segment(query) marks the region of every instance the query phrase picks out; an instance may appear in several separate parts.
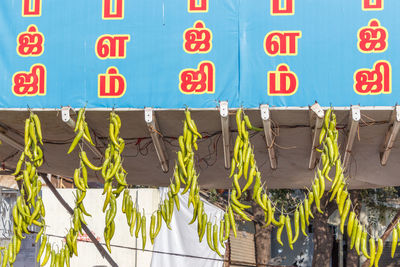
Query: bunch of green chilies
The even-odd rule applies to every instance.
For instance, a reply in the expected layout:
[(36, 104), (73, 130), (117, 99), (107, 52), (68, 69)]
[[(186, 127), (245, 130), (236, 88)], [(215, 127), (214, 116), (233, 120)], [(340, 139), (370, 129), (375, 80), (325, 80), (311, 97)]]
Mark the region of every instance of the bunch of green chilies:
[[(121, 125), (121, 121), (119, 116), (114, 112), (110, 112), (109, 137), (109, 142), (105, 152), (105, 157), (102, 166), (93, 168), (93, 170), (97, 171), (101, 170), (101, 174), (105, 181), (104, 186), (103, 195), (106, 195), (103, 207), (103, 212), (106, 212), (105, 223), (104, 236), (107, 248), (111, 252), (110, 242), (115, 232), (115, 224), (114, 220), (117, 212), (117, 205), (116, 200), (120, 194), (127, 186), (126, 179), (127, 173), (123, 167), (121, 154), (124, 150), (125, 144), (124, 140), (119, 136)], [(113, 190), (113, 180), (117, 181), (118, 187)]]
[[(320, 134), (319, 141), (320, 145), (322, 143), (323, 149), (317, 151), (321, 152), (322, 171), (317, 167), (317, 174), (321, 181), (323, 176), (325, 176), (327, 180), (331, 181), (332, 185), (328, 193), (331, 193), (329, 201), (335, 200), (338, 207), (338, 211), (340, 215), (340, 230), (343, 235), (344, 231), (344, 228), (347, 217), (347, 234), (351, 241), (350, 246), (351, 249), (355, 248), (358, 255), (363, 254), (370, 262), (369, 266), (378, 266), (383, 250), (383, 241), (379, 237), (377, 241), (372, 237), (369, 238), (369, 253), (367, 249), (367, 243), (368, 233), (365, 228), (357, 217), (353, 207), (351, 212), (352, 205), (349, 192), (348, 191), (348, 181), (344, 176), (339, 154), (337, 142), (338, 138), (338, 132), (336, 128), (336, 116), (332, 111), (332, 109), (328, 109), (325, 115), (323, 127)], [(397, 245), (398, 235), (400, 228), (400, 223), (396, 229), (392, 232), (392, 244), (391, 255), (393, 259)], [(329, 176), (330, 167), (335, 167), (335, 176), (332, 182)], [(321, 182), (321, 188), (325, 188)]]
[[(253, 186), (253, 198), (265, 213), (265, 228), (271, 224), (277, 226), (277, 241), (283, 246), (281, 235), (285, 227), (291, 250), (299, 237), (300, 227), (303, 235), (307, 236), (306, 227), (314, 217), (312, 211), (312, 204), (315, 203), (316, 210), (321, 213), (320, 201), (325, 191), (325, 178), (332, 183), (330, 201), (336, 201), (341, 218), (340, 229), (343, 234), (347, 218), (347, 233), (351, 240), (350, 246), (370, 260), (370, 266), (377, 266), (383, 250), (383, 241), (379, 238), (377, 242), (372, 236), (369, 240), (369, 253), (367, 249), (367, 231), (356, 216), (355, 212), (350, 210), (352, 205), (347, 188), (348, 182), (343, 173), (338, 146), (338, 132), (336, 128), (336, 117), (331, 108), (327, 110), (319, 139), (322, 149), (317, 149), (321, 154), (322, 171), (318, 166), (311, 189), (293, 213), (295, 233), (293, 237), (290, 214), (285, 214), (282, 206), (279, 221), (275, 219), (276, 204), (269, 198), (265, 186), (261, 182), (261, 174), (258, 170), (247, 130), (259, 131), (263, 130), (252, 126), (248, 117), (240, 108), (236, 114), (238, 134), (235, 144), (230, 177), (233, 177), (232, 189), (227, 210), (219, 223), (210, 220), (204, 210), (204, 204), (199, 195), (198, 175), (195, 169), (193, 148), (197, 151), (197, 139), (202, 137), (190, 115), (190, 111), (186, 109), (183, 131), (183, 135), (178, 138), (180, 149), (177, 154), (173, 177), (166, 197), (151, 217), (150, 230), (150, 239), (152, 243), (160, 231), (163, 219), (169, 229), (174, 207), (179, 210), (179, 192), (183, 195), (188, 192), (188, 206), (193, 205), (194, 209), (193, 217), (189, 224), (197, 221), (199, 240), (201, 242), (206, 231), (208, 246), (219, 255), (219, 244), (224, 247), (224, 243), (229, 237), (231, 227), (235, 237), (237, 236), (234, 213), (238, 214), (243, 220), (251, 221), (244, 211), (251, 207), (239, 201), (241, 194)], [(142, 235), (142, 249), (146, 246), (146, 222), (145, 211), (141, 214), (137, 205), (133, 203), (126, 181), (126, 172), (122, 166), (121, 154), (125, 145), (124, 140), (119, 135), (121, 120), (113, 111), (110, 115), (109, 141), (103, 164), (99, 167), (93, 165), (88, 159), (84, 150), (80, 151), (80, 167), (74, 171), (74, 183), (76, 188), (76, 197), (73, 218), (73, 225), (66, 236), (66, 243), (57, 253), (51, 246), (46, 235), (44, 218), (45, 212), (43, 203), (39, 195), (42, 186), (35, 169), (43, 164), (43, 154), (39, 144), (43, 145), (41, 128), (38, 116), (32, 113), (25, 123), (25, 148), (19, 160), (14, 174), (17, 180), (23, 180), (21, 192), (13, 209), (14, 233), (12, 240), (4, 252), (2, 266), (12, 265), (20, 248), (23, 233), (30, 234), (28, 227), (33, 224), (41, 227), (35, 242), (42, 240), (37, 259), (38, 263), (46, 249), (41, 266), (45, 265), (51, 257), (51, 266), (69, 266), (70, 256), (77, 255), (77, 236), (82, 230), (81, 224), (86, 223), (83, 215), (89, 216), (82, 203), (87, 189), (87, 166), (95, 171), (100, 171), (105, 181), (104, 192), (106, 196), (103, 208), (103, 212), (109, 207), (106, 213), (106, 225), (104, 233), (107, 247), (111, 253), (110, 242), (115, 231), (116, 199), (123, 190), (122, 210), (126, 215), (131, 234), (138, 238), (140, 230)], [(77, 134), (69, 149), (68, 154), (72, 152), (83, 137), (94, 146), (85, 118), (85, 108), (79, 110), (75, 131)], [(400, 221), (392, 232), (392, 243), (391, 254), (393, 258), (398, 243), (400, 232)], [(243, 188), (240, 187), (239, 180), (242, 176), (247, 180)], [(329, 175), (331, 169), (335, 169), (335, 176), (332, 181)], [(113, 190), (113, 180), (118, 182), (118, 187)]]
[(43, 162), (43, 153), (41, 147), (43, 144), (41, 126), (38, 116), (31, 112), (29, 117), (25, 122), (25, 133), (24, 137), (25, 147), (19, 159), (14, 173), (16, 181), (22, 181), (20, 190), (21, 194), (18, 198), (12, 210), (13, 220), (13, 236), (8, 246), (4, 251), (2, 266), (6, 266), (8, 262), (12, 266), (16, 259), (16, 257), (20, 250), (22, 239), (26, 239), (23, 233), (28, 234), (32, 232), (27, 228), (33, 224), (41, 228), (36, 238), (36, 242), (39, 240), (45, 229), (45, 222), (43, 218), (45, 215), (45, 209), (40, 194), (42, 184), (38, 177), (37, 168), (41, 166)]
[[(330, 201), (335, 200), (338, 206), (338, 210), (341, 217), (340, 229), (343, 234), (344, 226), (352, 204), (347, 190), (348, 182), (343, 173), (338, 146), (338, 131), (336, 128), (336, 115), (329, 108), (325, 114), (324, 122), (319, 139), (322, 149), (317, 149), (321, 154), (322, 170), (317, 168), (316, 174), (310, 190), (301, 203), (297, 207), (293, 215), (295, 232), (293, 237), (291, 219), (288, 213), (285, 215), (282, 208), (279, 220), (275, 220), (275, 214), (276, 206), (270, 199), (261, 183), (261, 176), (257, 168), (254, 158), (254, 154), (249, 141), (247, 129), (257, 131), (262, 130), (252, 126), (247, 116), (242, 119), (242, 109), (239, 109), (236, 114), (236, 121), (238, 130), (238, 134), (234, 148), (234, 155), (232, 159), (232, 167), (230, 177), (233, 177), (232, 189), (228, 211), (229, 216), (232, 216), (232, 209), (245, 220), (250, 221), (252, 220), (242, 211), (251, 207), (241, 203), (238, 200), (244, 191), (248, 189), (252, 184), (255, 176), (256, 177), (253, 188), (253, 198), (257, 203), (265, 212), (265, 222), (264, 227), (268, 227), (271, 223), (278, 228), (277, 233), (277, 240), (279, 244), (284, 245), (280, 238), (285, 227), (286, 229), (289, 248), (293, 249), (293, 245), (299, 237), (300, 227), (303, 235), (307, 236), (306, 227), (310, 222), (310, 217), (314, 218), (312, 211), (312, 206), (314, 202), (317, 211), (322, 213), (320, 201), (325, 192), (326, 184), (326, 180), (333, 182), (330, 191)], [(351, 211), (347, 224), (347, 232), (351, 240), (351, 249), (355, 248), (359, 256), (361, 251), (370, 261), (370, 266), (374, 265), (377, 266), (383, 250), (383, 241), (379, 238), (377, 242), (372, 236), (369, 240), (370, 253), (367, 250), (367, 241), (368, 233), (356, 217), (355, 211)], [(391, 254), (393, 258), (398, 242), (398, 237), (400, 233), (400, 222), (398, 222), (396, 228), (392, 233), (392, 245)], [(241, 190), (239, 179), (243, 176), (247, 181), (245, 185)], [(329, 177), (330, 170), (335, 168), (335, 176), (333, 180)], [(237, 172), (235, 172), (237, 166)]]
[(181, 193), (183, 195), (189, 192), (188, 199), (188, 207), (193, 204), (193, 216), (189, 224), (192, 224), (197, 221), (197, 229), (199, 240), (201, 243), (206, 232), (207, 234), (206, 238), (208, 246), (219, 255), (222, 256), (219, 250), (219, 243), (225, 248), (223, 241), (226, 241), (229, 235), (222, 236), (224, 229), (224, 225), (221, 220), (220, 225), (212, 221), (206, 213), (204, 207), (204, 203), (199, 196), (200, 188), (198, 181), (199, 176), (196, 172), (194, 161), (194, 153), (193, 149), (198, 150), (197, 139), (203, 137), (198, 131), (194, 121), (191, 118), (190, 110), (185, 110), (185, 119), (183, 129), (183, 135), (178, 138), (180, 149), (177, 154), (178, 162), (175, 163), (174, 176), (174, 183), (171, 181), (169, 193), (174, 197), (180, 192), (181, 184), (185, 185)]
[[(85, 220), (84, 216), (91, 216), (86, 210), (83, 203), (88, 187), (88, 172), (87, 167), (93, 169), (94, 165), (88, 160), (86, 153), (81, 147), (81, 151), (79, 152), (80, 160), (80, 164), (79, 168), (75, 169), (73, 179), (76, 189), (75, 202), (75, 206), (73, 210), (72, 225), (68, 231), (65, 238), (66, 242), (58, 252), (56, 252), (49, 242), (46, 235), (44, 235), (42, 241), (37, 257), (37, 262), (40, 262), (45, 249), (46, 249), (43, 260), (41, 262), (41, 266), (44, 266), (50, 259), (50, 266), (70, 266), (70, 259), (74, 254), (78, 257), (77, 245), (78, 233), (83, 234), (82, 224), (87, 224)], [(79, 110), (74, 132), (77, 132), (76, 136), (70, 146), (68, 153), (69, 154), (76, 148), (83, 137), (88, 141), (88, 143), (94, 146), (90, 134), (85, 118), (85, 108)]]

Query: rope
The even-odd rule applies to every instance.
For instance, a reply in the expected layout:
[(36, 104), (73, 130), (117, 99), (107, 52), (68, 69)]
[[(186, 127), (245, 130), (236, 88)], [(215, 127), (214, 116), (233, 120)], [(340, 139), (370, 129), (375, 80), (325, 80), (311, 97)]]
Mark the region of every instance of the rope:
[[(267, 267), (271, 266), (275, 266), (276, 265), (262, 264), (258, 264), (256, 265), (252, 263), (246, 262), (234, 261), (230, 261), (227, 259), (218, 259), (200, 256), (187, 254), (178, 253), (162, 251), (145, 249), (130, 247), (119, 245), (112, 244), (109, 246), (113, 247), (126, 249), (136, 251), (140, 251), (159, 254), (166, 255), (181, 257), (191, 258), (203, 260), (208, 260), (220, 262), (228, 262), (233, 265), (243, 267), (256, 267), (263, 266)], [(45, 235), (49, 236), (64, 239), (66, 238), (63, 236), (48, 234)], [(80, 240), (78, 239), (79, 242), (93, 243), (93, 242), (86, 240)], [(107, 244), (100, 242), (99, 241), (100, 244), (105, 246)]]

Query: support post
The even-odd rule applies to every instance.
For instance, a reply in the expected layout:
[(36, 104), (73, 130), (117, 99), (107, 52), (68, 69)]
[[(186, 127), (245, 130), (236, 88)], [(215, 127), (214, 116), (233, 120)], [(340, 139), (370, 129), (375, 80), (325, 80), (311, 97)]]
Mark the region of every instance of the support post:
[(273, 145), (272, 131), (270, 115), (269, 105), (265, 104), (261, 105), (260, 106), (261, 116), (263, 124), (264, 131), (266, 143), (267, 145), (270, 162), (270, 166), (272, 170), (277, 168), (277, 164), (276, 157)]
[[(321, 107), (317, 102), (310, 107), (310, 123), (312, 138), (312, 144), (310, 157), (308, 169), (314, 169), (316, 162), (317, 153), (316, 149), (319, 145), (319, 136), (321, 129), (323, 125), (324, 117), (324, 112)], [(314, 121), (314, 117), (315, 119), (315, 124)]]
[(24, 152), (24, 146), (13, 139), (9, 137), (4, 133), (0, 132), (0, 140), (5, 143), (9, 145), (22, 152), (23, 150)]
[(391, 121), (392, 123), (388, 130), (386, 134), (382, 151), (380, 155), (381, 157), (381, 165), (385, 166), (387, 162), (392, 148), (395, 141), (400, 128), (400, 106), (396, 105), (394, 110), (393, 111), (392, 117)]
[(356, 106), (351, 106), (349, 119), (348, 126), (348, 136), (345, 151), (343, 163), (343, 170), (347, 170), (350, 161), (350, 157), (351, 155), (354, 142), (357, 132), (359, 126), (359, 122), (361, 117), (360, 105), (354, 105)]
[(152, 108), (145, 108), (145, 121), (146, 123), (155, 148), (156, 152), (162, 168), (163, 172), (167, 173), (169, 170), (169, 164), (168, 155), (166, 152), (166, 148), (159, 129), (155, 114)]
[[(343, 267), (343, 260), (344, 256), (343, 249), (343, 234), (339, 231), (341, 230), (337, 229), (338, 237), (339, 245), (338, 243), (339, 249), (338, 258), (339, 264), (338, 262), (338, 267)], [(337, 228), (339, 228), (338, 226)]]
[(225, 168), (229, 170), (231, 162), (230, 153), (230, 140), (229, 119), (229, 115), (228, 102), (226, 101), (221, 101), (220, 104), (220, 109), (221, 125), (223, 142), (224, 160)]
[[(114, 267), (118, 267), (118, 264), (114, 261), (110, 255), (100, 243), (92, 233), (88, 227), (83, 223), (82, 224), (82, 228), (96, 247), (102, 257), (106, 259), (110, 265)], [(60, 203), (72, 216), (74, 214), (73, 210), (68, 204), (62, 197), (50, 181), (48, 177), (46, 175), (42, 175), (42, 178), (51, 191)], [(49, 176), (51, 176), (50, 173)]]

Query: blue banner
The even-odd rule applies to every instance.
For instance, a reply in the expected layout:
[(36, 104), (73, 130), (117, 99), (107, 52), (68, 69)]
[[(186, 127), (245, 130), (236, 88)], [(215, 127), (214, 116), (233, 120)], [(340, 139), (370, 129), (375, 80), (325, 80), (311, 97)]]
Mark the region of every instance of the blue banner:
[(62, 106), (97, 108), (182, 108), (186, 106), (197, 108), (215, 107), (222, 100), (227, 100), (230, 107), (258, 107), (261, 103), (276, 106), (307, 106), (317, 101), (322, 105), (344, 106), (352, 104), (383, 106), (394, 106), (399, 98), (399, 74), (400, 20), (397, 14), (400, 9), (400, 1), (390, 0), (329, 1), (309, 0), (234, 0), (212, 1), (208, 0), (160, 1), (118, 0), (84, 1), (5, 0), (0, 2), (0, 108), (58, 108)]
[(388, 0), (326, 1), (310, 0), (306, 1), (280, 0), (261, 1), (257, 0), (241, 1), (240, 16), (240, 94), (240, 103), (245, 106), (254, 107), (262, 103), (267, 103), (274, 106), (308, 106), (316, 101), (323, 106), (344, 106), (360, 104), (366, 106), (394, 106), (400, 98), (400, 82), (399, 78), (400, 58), (400, 17), (397, 12), (400, 8), (400, 1)]

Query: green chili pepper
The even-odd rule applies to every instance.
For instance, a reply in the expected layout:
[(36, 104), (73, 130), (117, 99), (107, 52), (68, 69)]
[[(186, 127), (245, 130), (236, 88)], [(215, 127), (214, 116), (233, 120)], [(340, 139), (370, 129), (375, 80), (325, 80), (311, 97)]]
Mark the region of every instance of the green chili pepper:
[(353, 229), (351, 237), (351, 242), (350, 247), (352, 250), (355, 244), (356, 239), (358, 230), (358, 227), (359, 223), (357, 219), (355, 219), (353, 225)]
[(325, 129), (329, 129), (330, 117), (332, 110), (330, 107), (325, 113), (324, 122), (324, 127)]
[(142, 250), (144, 250), (146, 243), (146, 238), (147, 240), (146, 233), (146, 218), (144, 214), (143, 215), (141, 219), (141, 225), (142, 241)]
[(278, 227), (277, 234), (277, 242), (282, 246), (283, 246), (283, 242), (281, 240), (281, 236), (283, 229), (285, 225), (285, 217), (282, 213), (280, 216), (279, 223), (280, 226)]
[(304, 207), (302, 203), (299, 207), (299, 211), (301, 227), (302, 232), (304, 236), (308, 236), (306, 232), (306, 226)]
[(204, 213), (202, 216), (201, 224), (200, 229), (201, 231), (199, 233), (199, 242), (202, 242), (202, 239), (205, 233), (207, 226), (207, 214)]
[(338, 206), (339, 213), (342, 214), (345, 202), (348, 196), (348, 192), (345, 188), (345, 190), (342, 190), (342, 192), (340, 196), (340, 200)]
[(229, 216), (227, 212), (225, 212), (224, 214), (224, 218), (225, 234), (223, 239), (224, 243), (227, 239), (228, 240), (230, 233), (230, 221)]
[[(341, 216), (340, 228), (342, 235), (344, 232), (344, 225), (348, 214), (350, 209), (351, 203), (351, 201), (349, 197), (346, 201), (345, 206), (343, 212)], [(349, 231), (349, 226), (348, 229)], [(350, 220), (349, 221), (350, 223)]]
[(369, 267), (372, 267), (370, 266), (374, 265), (375, 261), (376, 253), (375, 255), (376, 251), (376, 243), (375, 239), (371, 237), (369, 240), (370, 250), (370, 262)]
[(290, 249), (293, 250), (293, 238), (292, 234), (291, 221), (289, 215), (286, 215), (285, 222), (286, 229), (288, 241)]
[(312, 188), (313, 190), (313, 195), (315, 196), (314, 200), (316, 205), (317, 210), (322, 214), (323, 214), (323, 212), (320, 207), (320, 203), (319, 194), (318, 188), (316, 184), (313, 184)]
[(370, 259), (370, 257), (367, 250), (367, 237), (368, 233), (364, 230), (363, 230), (361, 238), (361, 250), (364, 256), (368, 259)]
[(256, 170), (255, 165), (251, 168), (249, 175), (248, 180), (242, 191), (243, 192), (247, 190), (252, 184), (254, 179), (254, 175), (256, 174)]
[(230, 204), (228, 208), (228, 213), (230, 225), (232, 228), (232, 230), (236, 239), (237, 235), (237, 234), (235, 221), (233, 213), (232, 207)]
[(219, 225), (215, 224), (213, 226), (213, 249), (221, 258), (222, 256), (220, 252), (219, 253), (219, 249), (218, 246), (219, 248), (218, 235), (218, 226)]
[(263, 189), (264, 188), (260, 186), (257, 191), (256, 195), (256, 199), (255, 199), (257, 204), (265, 211), (267, 211), (267, 209), (263, 203), (261, 199), (261, 193)]
[(237, 194), (235, 189), (232, 189), (231, 196), (232, 203), (239, 207), (243, 209), (247, 209), (251, 207), (250, 205), (246, 205), (239, 202), (237, 198)]
[(241, 108), (237, 110), (236, 115), (236, 123), (238, 131), (238, 134), (240, 138), (242, 138), (241, 119), (242, 110)]
[(378, 245), (376, 254), (374, 262), (375, 267), (378, 267), (379, 261), (381, 257), (383, 250), (383, 242), (381, 238), (379, 238), (378, 241)]
[(207, 230), (207, 243), (211, 250), (215, 251), (214, 246), (212, 242), (212, 235), (211, 222), (207, 222), (206, 226)]
[(238, 207), (232, 203), (232, 205), (231, 205), (234, 211), (242, 217), (243, 219), (247, 221), (251, 221), (251, 219)]
[(261, 177), (259, 173), (260, 172), (256, 172), (256, 178), (253, 188), (253, 194), (252, 199), (255, 200), (257, 195), (258, 189), (260, 188), (261, 184)]
[(361, 224), (361, 222), (358, 226), (356, 235), (355, 244), (355, 248), (358, 256), (359, 254), (360, 256), (360, 244), (363, 228)]
[(84, 133), (83, 131), (84, 130), (80, 131), (79, 132), (75, 137), (67, 153), (68, 154), (70, 154), (75, 148), (79, 142), (81, 138), (82, 138)]
[(251, 159), (252, 150), (250, 146), (246, 151), (246, 154), (244, 154), (244, 168), (243, 170), (245, 179), (249, 178), (248, 177), (248, 171), (250, 163), (250, 157)]
[(297, 240), (299, 236), (299, 211), (297, 208), (296, 211), (294, 213), (294, 223), (295, 231), (295, 235), (292, 240), (292, 244), (294, 244)]
[(305, 198), (304, 202), (304, 206), (305, 220), (307, 224), (308, 226), (309, 224), (309, 213), (310, 215), (309, 207), (308, 198)]
[(398, 243), (398, 233), (396, 229), (393, 229), (392, 234), (392, 241), (391, 252), (391, 256), (393, 259)]
[(222, 247), (225, 248), (225, 245), (223, 241), (224, 237), (224, 229), (225, 223), (223, 219), (220, 220), (219, 233), (219, 241)]
[(273, 210), (270, 199), (268, 197), (267, 202), (268, 218), (266, 221), (265, 227), (269, 226), (271, 223), (274, 216), (273, 211)]
[(98, 167), (93, 165), (89, 160), (87, 157), (86, 153), (85, 151), (81, 151), (81, 158), (85, 164), (87, 166), (93, 170), (96, 171), (98, 171), (102, 169), (102, 166)]

